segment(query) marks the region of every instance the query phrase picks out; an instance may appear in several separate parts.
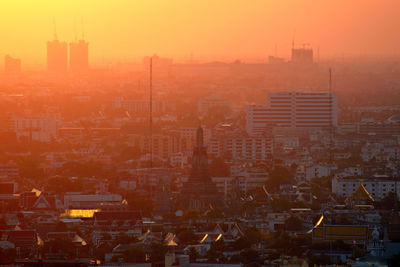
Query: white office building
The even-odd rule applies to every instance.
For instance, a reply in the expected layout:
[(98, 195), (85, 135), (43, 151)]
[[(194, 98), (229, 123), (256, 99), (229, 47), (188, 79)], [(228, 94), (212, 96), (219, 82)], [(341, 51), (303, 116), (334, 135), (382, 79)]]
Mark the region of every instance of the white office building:
[(247, 106), (246, 112), (247, 120), (246, 129), (249, 135), (263, 135), (268, 128), (275, 127), (309, 128), (337, 126), (337, 97), (335, 93), (329, 92), (284, 92), (269, 94), (267, 106)]
[(391, 192), (395, 193), (397, 190), (397, 194), (400, 194), (400, 182), (393, 178), (385, 177), (358, 178), (343, 178), (335, 177), (332, 181), (332, 192), (339, 196), (344, 197), (348, 197), (352, 195), (356, 191), (358, 187), (362, 184), (374, 199), (379, 200), (387, 196)]

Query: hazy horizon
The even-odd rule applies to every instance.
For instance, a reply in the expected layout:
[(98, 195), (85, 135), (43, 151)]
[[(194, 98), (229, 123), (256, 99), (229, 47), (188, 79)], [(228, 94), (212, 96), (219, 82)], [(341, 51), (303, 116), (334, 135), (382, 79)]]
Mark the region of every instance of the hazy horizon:
[(256, 0), (251, 2), (222, 0), (215, 3), (211, 0), (195, 2), (171, 1), (125, 1), (121, 0), (109, 1), (51, 1), (45, 0), (33, 1), (21, 0), (0, 3), (1, 11), (0, 21), (4, 26), (2, 33), (3, 39), (0, 57), (9, 54), (14, 57), (21, 58), (24, 69), (44, 68), (46, 55), (46, 41), (54, 39), (53, 18), (56, 22), (57, 34), (59, 41), (71, 42), (82, 36), (82, 23), (85, 38), (89, 43), (90, 65), (99, 65), (110, 62), (136, 61), (146, 55), (157, 54), (164, 57), (172, 57), (178, 61), (188, 60), (192, 57), (200, 61), (241, 59), (242, 60), (261, 61), (271, 55), (288, 58), (294, 37), (295, 47), (307, 43), (314, 49), (315, 58), (319, 55), (321, 59), (340, 57), (358, 57), (363, 55), (378, 56), (398, 56), (400, 22), (395, 13), (400, 9), (400, 1), (391, 0), (368, 2), (359, 0), (353, 1), (260, 1)]

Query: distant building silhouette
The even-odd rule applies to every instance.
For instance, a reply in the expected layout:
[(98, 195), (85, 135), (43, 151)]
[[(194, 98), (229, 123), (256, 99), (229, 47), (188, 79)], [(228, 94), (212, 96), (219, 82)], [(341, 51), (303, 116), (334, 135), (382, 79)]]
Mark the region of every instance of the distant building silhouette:
[(313, 62), (313, 49), (309, 47), (304, 46), (301, 48), (292, 48), (291, 61), (292, 63), (303, 64), (312, 64)]
[(47, 42), (47, 69), (49, 72), (58, 73), (63, 73), (67, 72), (68, 64), (68, 60), (67, 43), (65, 42), (61, 42), (56, 39), (55, 40)]
[(285, 63), (285, 60), (282, 58), (274, 56), (269, 56), (268, 59), (268, 63), (271, 64), (281, 64)]
[(87, 71), (89, 67), (88, 58), (88, 41), (87, 43), (84, 39), (75, 42), (71, 42), (69, 46), (70, 50), (70, 56), (69, 61), (70, 71), (74, 73), (82, 73)]
[(21, 61), (20, 59), (14, 58), (8, 55), (6, 55), (4, 59), (4, 69), (6, 74), (17, 74), (21, 72)]

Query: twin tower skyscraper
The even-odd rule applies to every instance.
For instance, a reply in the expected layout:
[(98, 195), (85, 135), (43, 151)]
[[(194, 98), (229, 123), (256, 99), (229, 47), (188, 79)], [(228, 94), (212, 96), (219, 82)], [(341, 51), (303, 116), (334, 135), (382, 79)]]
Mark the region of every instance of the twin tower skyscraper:
[(68, 59), (68, 46), (66, 42), (62, 42), (58, 40), (56, 32), (54, 32), (54, 41), (47, 41), (47, 70), (52, 73), (59, 74), (67, 73), (69, 69), (69, 71), (76, 74), (82, 74), (88, 71), (89, 67), (88, 56), (88, 42), (85, 41), (82, 33), (82, 39), (78, 40), (77, 39), (69, 44), (69, 62)]

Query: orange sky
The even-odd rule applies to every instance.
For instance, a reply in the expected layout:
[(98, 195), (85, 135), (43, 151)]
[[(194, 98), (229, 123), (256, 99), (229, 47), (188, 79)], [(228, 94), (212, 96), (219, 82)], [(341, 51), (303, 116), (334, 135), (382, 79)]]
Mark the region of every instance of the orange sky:
[(400, 44), (400, 0), (395, 0), (2, 0), (0, 4), (0, 31), (1, 35), (0, 56), (7, 54), (21, 58), (24, 66), (44, 66), (46, 53), (45, 49), (46, 41), (53, 38), (53, 17), (56, 21), (58, 36), (60, 40), (70, 41), (74, 39), (74, 23), (81, 32), (81, 18), (83, 18), (86, 38), (90, 43), (90, 60), (92, 65), (106, 61), (120, 61), (136, 59), (155, 52), (160, 55), (174, 57), (181, 60), (189, 57), (191, 53), (198, 59), (249, 58), (259, 58), (264, 59), (275, 52), (276, 45), (278, 56), (288, 56), (294, 30), (296, 44), (310, 43), (316, 51), (319, 46), (321, 58), (336, 55), (385, 54), (399, 54)]

